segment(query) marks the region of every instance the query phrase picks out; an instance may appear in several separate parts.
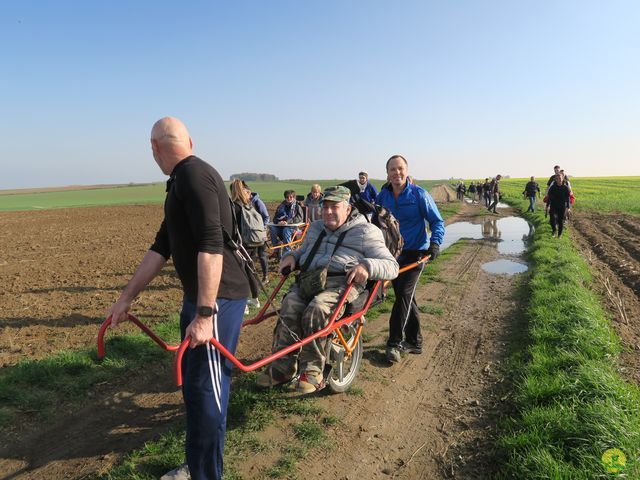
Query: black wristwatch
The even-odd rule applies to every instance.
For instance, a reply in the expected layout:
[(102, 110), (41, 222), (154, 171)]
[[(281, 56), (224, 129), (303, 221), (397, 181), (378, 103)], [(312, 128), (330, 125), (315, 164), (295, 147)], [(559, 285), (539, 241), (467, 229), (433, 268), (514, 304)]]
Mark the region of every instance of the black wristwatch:
[(198, 306), (197, 309), (197, 314), (200, 316), (205, 317), (209, 317), (213, 316), (214, 310), (212, 307), (208, 306)]

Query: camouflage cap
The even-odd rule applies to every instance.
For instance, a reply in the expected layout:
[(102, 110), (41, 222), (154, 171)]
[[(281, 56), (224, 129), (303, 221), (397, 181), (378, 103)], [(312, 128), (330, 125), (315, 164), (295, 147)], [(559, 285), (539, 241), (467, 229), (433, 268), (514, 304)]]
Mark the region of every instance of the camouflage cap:
[(332, 186), (326, 188), (323, 193), (323, 201), (329, 201), (340, 202), (342, 201), (349, 202), (351, 195), (349, 189), (343, 186)]

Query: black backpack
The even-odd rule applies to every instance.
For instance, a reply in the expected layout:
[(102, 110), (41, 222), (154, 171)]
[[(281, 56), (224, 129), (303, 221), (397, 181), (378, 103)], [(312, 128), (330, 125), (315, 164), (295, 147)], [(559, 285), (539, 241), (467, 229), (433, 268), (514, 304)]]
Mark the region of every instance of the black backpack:
[(371, 219), (371, 223), (377, 226), (382, 231), (385, 242), (385, 244), (394, 257), (396, 258), (401, 254), (404, 244), (404, 240), (400, 232), (400, 225), (398, 221), (391, 212), (390, 210), (385, 207), (378, 205), (373, 205), (374, 211), (373, 215)]
[(400, 254), (404, 245), (404, 241), (400, 231), (399, 223), (393, 214), (385, 207), (371, 203), (363, 199), (360, 194), (360, 189), (356, 180), (352, 180), (339, 184), (349, 189), (352, 197), (351, 202), (354, 207), (382, 231), (386, 246), (396, 259)]

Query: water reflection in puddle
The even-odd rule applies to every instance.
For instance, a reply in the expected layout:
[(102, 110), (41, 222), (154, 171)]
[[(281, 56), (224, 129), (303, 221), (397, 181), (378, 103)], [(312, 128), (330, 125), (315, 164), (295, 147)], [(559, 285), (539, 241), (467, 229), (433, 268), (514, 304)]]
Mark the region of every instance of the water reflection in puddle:
[[(502, 209), (511, 207), (507, 204), (502, 202), (498, 202), (498, 204), (496, 206), (497, 209)], [(478, 205), (479, 203), (478, 201), (474, 201), (469, 198), (466, 198), (465, 196), (464, 202), (468, 204), (474, 204)], [(484, 205), (484, 201), (482, 201), (482, 205)]]
[(469, 239), (484, 240), (496, 242), (499, 254), (512, 255), (521, 255), (526, 249), (526, 242), (533, 232), (533, 226), (523, 219), (519, 217), (511, 217), (497, 218), (492, 217), (484, 218), (481, 223), (463, 222), (456, 222), (447, 226), (446, 231), (445, 238), (441, 249), (444, 249), (461, 239)]
[(510, 260), (502, 259), (482, 264), (481, 268), (488, 273), (493, 274), (503, 274), (512, 275), (524, 272), (528, 270), (528, 266), (524, 264), (515, 262)]

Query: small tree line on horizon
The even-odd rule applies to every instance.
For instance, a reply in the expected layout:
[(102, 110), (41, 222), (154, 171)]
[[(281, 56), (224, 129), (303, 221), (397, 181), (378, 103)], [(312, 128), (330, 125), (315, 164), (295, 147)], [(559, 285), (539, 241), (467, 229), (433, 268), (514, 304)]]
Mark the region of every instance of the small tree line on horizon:
[(272, 181), (278, 181), (278, 179), (275, 175), (263, 173), (252, 173), (247, 172), (243, 173), (233, 174), (230, 177), (230, 181), (237, 179), (247, 181), (263, 181), (267, 182)]

